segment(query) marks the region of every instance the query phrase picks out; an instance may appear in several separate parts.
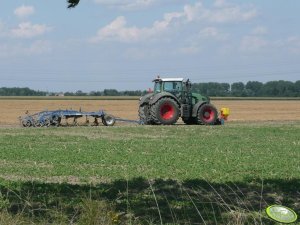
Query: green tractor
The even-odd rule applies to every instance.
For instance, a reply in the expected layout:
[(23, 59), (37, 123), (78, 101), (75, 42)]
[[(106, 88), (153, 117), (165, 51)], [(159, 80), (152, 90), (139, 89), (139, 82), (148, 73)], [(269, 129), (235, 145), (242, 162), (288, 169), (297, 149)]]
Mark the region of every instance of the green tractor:
[(154, 88), (153, 92), (141, 97), (139, 104), (139, 115), (140, 119), (144, 124), (157, 125), (168, 125), (175, 124), (180, 116), (184, 123), (189, 125), (196, 124), (211, 125), (220, 124), (220, 120), (218, 117), (217, 109), (210, 103), (210, 99), (200, 94), (191, 92), (191, 82), (182, 78), (161, 78), (159, 77), (153, 80), (154, 84)]

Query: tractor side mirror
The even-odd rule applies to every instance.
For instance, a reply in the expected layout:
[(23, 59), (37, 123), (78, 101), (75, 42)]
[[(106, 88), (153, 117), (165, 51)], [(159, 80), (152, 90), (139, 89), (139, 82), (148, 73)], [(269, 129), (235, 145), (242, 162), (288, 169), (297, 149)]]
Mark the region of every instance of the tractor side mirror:
[(189, 82), (189, 78), (186, 83), (186, 87), (187, 89), (191, 89), (192, 86), (190, 80)]

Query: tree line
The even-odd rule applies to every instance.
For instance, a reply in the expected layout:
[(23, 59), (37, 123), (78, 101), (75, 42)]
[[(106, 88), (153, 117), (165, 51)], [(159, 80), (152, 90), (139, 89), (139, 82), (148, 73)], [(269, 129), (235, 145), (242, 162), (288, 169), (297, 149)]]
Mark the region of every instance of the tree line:
[[(281, 80), (279, 81), (271, 81), (264, 83), (256, 81), (250, 81), (246, 83), (240, 82), (236, 82), (231, 84), (227, 83), (210, 82), (204, 83), (194, 83), (192, 87), (192, 91), (205, 95), (213, 97), (300, 97), (300, 80), (294, 82)], [(102, 91), (98, 91), (84, 92), (80, 90), (73, 92), (64, 92), (59, 93), (40, 91), (36, 91), (29, 88), (18, 88), (16, 87), (12, 88), (2, 87), (0, 90), (0, 96), (54, 96), (58, 95), (71, 96), (141, 96), (149, 92), (145, 90), (143, 91), (139, 90), (131, 91), (119, 91), (115, 89), (105, 89)]]
[(6, 87), (2, 87), (1, 89), (0, 87), (0, 96), (46, 96), (47, 94), (47, 92), (41, 91), (36, 91), (29, 88), (28, 87), (22, 88), (15, 87), (11, 88)]
[(241, 82), (237, 82), (230, 85), (229, 83), (219, 83), (215, 82), (203, 83), (199, 83), (193, 84), (192, 90), (195, 92), (198, 92), (204, 95), (215, 97), (258, 97), (300, 97), (300, 80), (295, 82), (280, 80), (278, 81), (271, 81), (264, 83), (256, 81), (250, 81), (245, 84)]

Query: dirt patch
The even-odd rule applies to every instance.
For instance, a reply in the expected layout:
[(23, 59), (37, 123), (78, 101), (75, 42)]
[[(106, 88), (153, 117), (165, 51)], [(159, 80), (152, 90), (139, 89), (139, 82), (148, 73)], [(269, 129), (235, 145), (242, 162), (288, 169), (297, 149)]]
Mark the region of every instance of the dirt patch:
[[(138, 100), (59, 100), (15, 100), (11, 99), (5, 100), (1, 99), (0, 102), (0, 126), (14, 126), (19, 124), (18, 117), (24, 115), (27, 110), (32, 114), (37, 112), (46, 110), (69, 109), (87, 111), (97, 111), (102, 109), (115, 116), (118, 117), (130, 119), (138, 119)], [(248, 101), (238, 100), (228, 101), (214, 100), (212, 103), (219, 109), (222, 107), (229, 107), (231, 114), (228, 121), (291, 121), (300, 120), (300, 101), (268, 100), (246, 100)]]

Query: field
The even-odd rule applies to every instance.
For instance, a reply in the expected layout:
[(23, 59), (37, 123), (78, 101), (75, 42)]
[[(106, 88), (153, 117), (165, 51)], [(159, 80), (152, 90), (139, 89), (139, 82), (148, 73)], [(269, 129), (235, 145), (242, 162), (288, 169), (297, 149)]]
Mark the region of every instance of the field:
[[(33, 113), (45, 110), (70, 109), (79, 110), (80, 108), (84, 111), (95, 111), (102, 109), (115, 116), (123, 118), (134, 119), (138, 119), (137, 108), (138, 110), (138, 100), (104, 100), (98, 99), (90, 100), (86, 100), (86, 98), (82, 98), (82, 100), (74, 100), (70, 99), (66, 100), (58, 97), (59, 98), (52, 98), (48, 100), (44, 98), (30, 100), (26, 98), (24, 99), (0, 99), (0, 126), (14, 126), (19, 125), (18, 117), (24, 115), (27, 110), (31, 113)], [(240, 100), (229, 101), (227, 100), (213, 100), (212, 102), (219, 109), (222, 107), (229, 107), (231, 111), (230, 121), (288, 121), (300, 120), (300, 100), (246, 100), (248, 101)]]
[(111, 127), (99, 127), (19, 128), (16, 119), (24, 110), (37, 111), (45, 109), (68, 108), (78, 109), (81, 105), (83, 110), (92, 111), (102, 108), (114, 115), (131, 119), (137, 119), (137, 101), (131, 100), (116, 101), (102, 100), (0, 100), (0, 149), (0, 224), (13, 224), (12, 221), (20, 220), (27, 224), (123, 224), (275, 224), (265, 216), (264, 207), (273, 204), (285, 204), (300, 213), (300, 151), (300, 101), (213, 101), (218, 108), (225, 106), (231, 109), (230, 121), (224, 126), (187, 126), (180, 124), (173, 126), (148, 126), (126, 125)]

